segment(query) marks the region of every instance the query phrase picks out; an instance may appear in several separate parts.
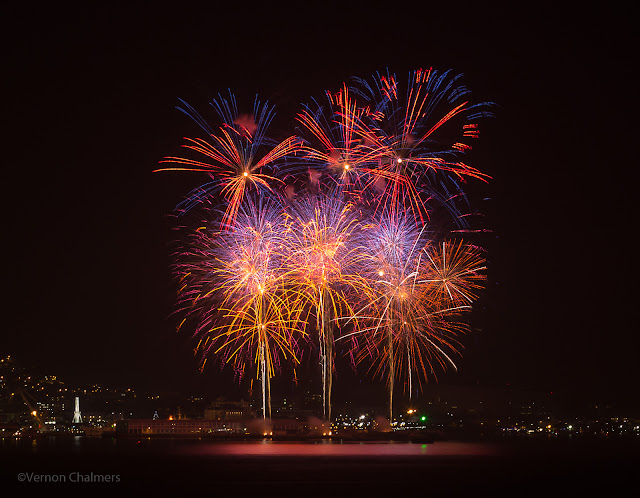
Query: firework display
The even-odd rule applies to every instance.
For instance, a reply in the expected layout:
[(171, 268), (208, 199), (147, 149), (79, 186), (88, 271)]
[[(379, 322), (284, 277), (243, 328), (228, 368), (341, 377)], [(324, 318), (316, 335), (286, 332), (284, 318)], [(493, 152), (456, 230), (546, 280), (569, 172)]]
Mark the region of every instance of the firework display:
[(337, 91), (303, 106), (296, 119), (298, 133), (280, 141), (269, 138), (268, 129), (274, 115), (273, 107), (256, 99), (252, 115), (240, 115), (233, 93), (212, 102), (220, 122), (213, 128), (187, 103), (178, 108), (195, 120), (207, 136), (188, 140), (185, 146), (196, 158), (166, 157), (162, 162), (176, 164), (155, 171), (191, 171), (207, 175), (210, 180), (190, 193), (176, 210), (202, 221), (186, 227), (187, 236), (175, 255), (175, 273), (180, 282), (178, 313), (184, 315), (179, 327), (192, 332), (202, 367), (211, 359), (232, 367), (240, 380), (248, 372), (262, 384), (262, 417), (270, 417), (271, 379), (276, 375), (295, 375), (302, 358), (318, 358), (321, 370), (324, 418), (331, 421), (331, 396), (336, 350), (348, 356), (357, 371), (369, 372), (386, 379), (389, 395), (389, 417), (393, 419), (394, 385), (401, 384), (410, 397), (440, 370), (455, 366), (454, 358), (460, 356), (463, 336), (468, 330), (463, 314), (470, 311), (483, 285), (485, 266), (482, 249), (461, 239), (469, 227), (468, 202), (460, 185), (469, 179), (487, 181), (489, 177), (464, 161), (478, 132), (477, 119), (489, 115), (490, 104), (469, 104), (469, 91), (459, 83), (461, 75), (422, 69), (410, 73), (406, 87), (390, 72), (367, 79), (357, 78)]
[(221, 96), (212, 102), (221, 122), (218, 135), (214, 132), (203, 118), (192, 107), (185, 103), (185, 108), (178, 108), (194, 119), (208, 135), (208, 140), (200, 139), (187, 139), (187, 143), (184, 147), (205, 156), (209, 161), (196, 160), (187, 158), (167, 157), (160, 163), (172, 163), (185, 165), (181, 167), (162, 168), (154, 171), (191, 171), (208, 173), (212, 181), (200, 187), (190, 194), (182, 207), (187, 209), (216, 194), (221, 195), (227, 205), (221, 224), (228, 226), (233, 223), (247, 189), (253, 187), (260, 193), (265, 194), (272, 190), (270, 183), (278, 180), (265, 172), (270, 165), (297, 150), (299, 143), (297, 138), (292, 136), (279, 143), (275, 143), (266, 136), (266, 131), (274, 115), (274, 108), (255, 99), (253, 116), (239, 115), (234, 95), (230, 94), (229, 101)]

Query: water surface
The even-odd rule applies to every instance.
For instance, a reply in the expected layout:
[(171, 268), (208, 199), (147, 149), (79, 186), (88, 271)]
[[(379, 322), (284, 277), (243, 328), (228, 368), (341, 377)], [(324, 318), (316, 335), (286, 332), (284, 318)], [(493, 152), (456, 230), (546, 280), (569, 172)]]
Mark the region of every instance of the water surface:
[[(143, 492), (144, 496), (164, 496), (170, 492), (182, 497), (194, 493), (209, 496), (358, 496), (394, 496), (399, 493), (417, 492), (430, 496), (491, 496), (505, 492), (519, 496), (595, 494), (614, 495), (626, 486), (635, 485), (635, 476), (640, 464), (640, 445), (608, 441), (529, 441), (477, 442), (443, 441), (427, 444), (388, 442), (345, 442), (322, 440), (311, 442), (181, 440), (177, 439), (110, 439), (71, 437), (67, 438), (43, 438), (35, 441), (6, 439), (0, 441), (0, 472), (2, 489), (30, 493), (52, 493), (52, 486), (70, 488), (68, 494), (92, 496), (99, 492), (111, 496), (126, 492)], [(49, 483), (17, 482), (19, 473), (67, 475), (77, 474), (117, 475), (118, 483)]]

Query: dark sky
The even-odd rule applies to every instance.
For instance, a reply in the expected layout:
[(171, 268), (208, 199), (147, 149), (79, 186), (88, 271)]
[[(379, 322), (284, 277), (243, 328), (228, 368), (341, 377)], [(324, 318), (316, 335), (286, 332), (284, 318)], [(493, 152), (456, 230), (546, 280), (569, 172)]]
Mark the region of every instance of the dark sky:
[(497, 104), (497, 119), (483, 124), (473, 163), (494, 178), (489, 184), (469, 187), (492, 199), (485, 207), (488, 225), (497, 235), (487, 241), (491, 271), (481, 332), (467, 338), (467, 351), (458, 374), (444, 376), (443, 382), (519, 386), (629, 402), (639, 379), (637, 324), (632, 319), (637, 273), (629, 255), (635, 236), (632, 200), (637, 160), (634, 132), (636, 37), (628, 14), (581, 5), (579, 10), (467, 7), (449, 2), (438, 8), (399, 3), (377, 9), (371, 2), (311, 10), (301, 4), (283, 9), (268, 4), (199, 8), (175, 4), (175, 8), (90, 6), (75, 8), (8, 2), (2, 14), (5, 145), (3, 149), (5, 297), (0, 352), (15, 355), (71, 382), (125, 383), (142, 387), (187, 389), (191, 382), (213, 385), (220, 380), (215, 371), (198, 378), (185, 335), (174, 333), (177, 318), (171, 317), (174, 287), (169, 271), (169, 246), (174, 237), (167, 215), (190, 189), (202, 182), (196, 175), (151, 173), (163, 156), (176, 154), (184, 136), (197, 136), (199, 129), (175, 108), (180, 97), (202, 111), (219, 91), (235, 90), (241, 110), (249, 113), (255, 92), (277, 105), (276, 127), (287, 133), (299, 104), (327, 89), (336, 90), (349, 76), (366, 76), (388, 67), (402, 78), (412, 69), (431, 66), (462, 72), (477, 101), (490, 100)]

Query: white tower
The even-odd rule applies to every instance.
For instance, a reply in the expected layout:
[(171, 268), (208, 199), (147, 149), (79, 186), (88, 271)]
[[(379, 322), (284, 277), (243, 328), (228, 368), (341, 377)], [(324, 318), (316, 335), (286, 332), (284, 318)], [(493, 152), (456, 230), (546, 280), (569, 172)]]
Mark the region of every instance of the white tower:
[(75, 409), (73, 418), (72, 423), (82, 423), (82, 419), (79, 406), (79, 397), (75, 397)]

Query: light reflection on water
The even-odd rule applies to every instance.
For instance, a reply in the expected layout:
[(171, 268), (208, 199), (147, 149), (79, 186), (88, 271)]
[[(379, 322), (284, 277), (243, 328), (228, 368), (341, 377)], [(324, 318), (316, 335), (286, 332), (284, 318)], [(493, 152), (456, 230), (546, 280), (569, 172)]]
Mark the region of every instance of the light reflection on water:
[(177, 453), (196, 455), (274, 456), (428, 456), (440, 457), (445, 456), (485, 456), (496, 455), (500, 453), (498, 447), (489, 443), (475, 443), (446, 441), (427, 444), (380, 442), (371, 443), (355, 442), (343, 443), (335, 441), (323, 441), (316, 443), (303, 443), (277, 442), (265, 440), (256, 442), (229, 442), (201, 443), (180, 448)]
[(69, 438), (45, 438), (36, 440), (0, 439), (0, 456), (14, 452), (30, 454), (90, 456), (99, 455), (121, 456), (140, 455), (179, 455), (201, 457), (289, 457), (399, 457), (423, 458), (436, 457), (479, 457), (504, 455), (509, 453), (508, 446), (499, 443), (477, 442), (440, 441), (426, 444), (403, 442), (382, 441), (362, 442), (331, 440), (299, 441), (298, 442), (265, 440), (249, 441), (223, 441), (176, 439), (170, 438), (139, 438), (108, 439), (79, 437)]

